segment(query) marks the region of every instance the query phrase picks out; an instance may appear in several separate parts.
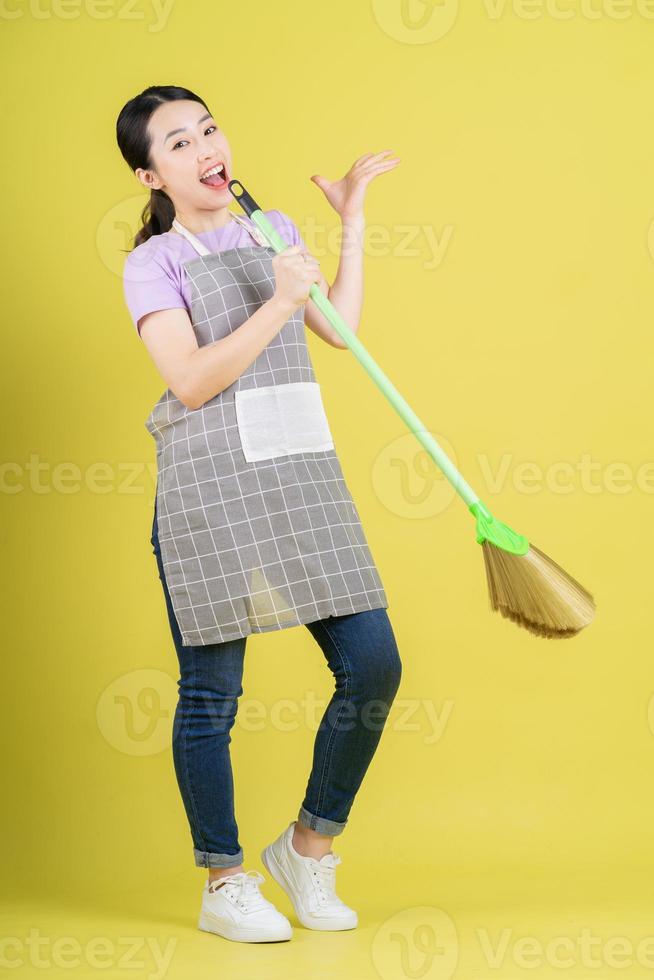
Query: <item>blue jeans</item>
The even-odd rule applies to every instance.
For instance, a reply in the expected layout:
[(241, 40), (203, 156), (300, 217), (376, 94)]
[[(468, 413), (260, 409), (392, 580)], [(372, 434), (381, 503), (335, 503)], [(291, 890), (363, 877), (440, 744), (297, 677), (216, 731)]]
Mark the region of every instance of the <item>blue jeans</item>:
[[(297, 822), (320, 833), (336, 836), (343, 831), (355, 796), (372, 759), (401, 678), (401, 662), (394, 635), (385, 607), (329, 618), (305, 624), (321, 648), (336, 681), (336, 688), (321, 720), (314, 743), (312, 767)], [(158, 538), (156, 504), (151, 539), (165, 596), (168, 617), (179, 663), (179, 697), (173, 722), (172, 746), (175, 771), (191, 831), (195, 864), (201, 867), (232, 867), (244, 863), (234, 810), (234, 787), (229, 746), (239, 698), (243, 694), (242, 679), (247, 637), (210, 645), (183, 645), (165, 579)]]

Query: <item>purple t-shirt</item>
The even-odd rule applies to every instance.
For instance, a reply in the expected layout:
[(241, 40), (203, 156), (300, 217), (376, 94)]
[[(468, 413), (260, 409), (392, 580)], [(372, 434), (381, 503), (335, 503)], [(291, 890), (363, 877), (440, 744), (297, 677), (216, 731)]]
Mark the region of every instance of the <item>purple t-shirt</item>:
[[(132, 250), (126, 257), (123, 270), (123, 284), (125, 300), (138, 334), (140, 338), (139, 320), (150, 312), (171, 308), (185, 308), (191, 316), (191, 290), (182, 267), (183, 263), (198, 256), (198, 252), (186, 238), (174, 231), (170, 231), (163, 234), (153, 236)], [(256, 242), (245, 227), (238, 221), (230, 220), (226, 226), (199, 233), (195, 236), (213, 253), (237, 247), (256, 246)], [(277, 209), (263, 212), (290, 246), (299, 244), (306, 247), (298, 228), (289, 216)]]

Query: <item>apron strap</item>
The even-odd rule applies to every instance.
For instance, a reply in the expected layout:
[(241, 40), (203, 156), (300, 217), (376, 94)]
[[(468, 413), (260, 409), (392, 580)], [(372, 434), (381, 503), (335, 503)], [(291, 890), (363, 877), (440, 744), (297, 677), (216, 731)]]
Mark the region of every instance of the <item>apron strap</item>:
[(248, 230), (251, 235), (259, 245), (268, 247), (267, 239), (256, 225), (243, 217), (232, 212), (229, 212), (232, 218), (238, 222)]
[[(175, 218), (172, 223), (174, 228), (190, 242), (199, 254), (203, 256), (211, 254), (211, 250), (204, 245), (194, 234), (187, 229)], [(262, 233), (254, 224), (250, 225), (243, 217), (237, 215), (230, 211), (229, 214), (231, 219), (235, 220), (248, 230), (250, 234), (260, 246), (267, 246), (267, 242)]]

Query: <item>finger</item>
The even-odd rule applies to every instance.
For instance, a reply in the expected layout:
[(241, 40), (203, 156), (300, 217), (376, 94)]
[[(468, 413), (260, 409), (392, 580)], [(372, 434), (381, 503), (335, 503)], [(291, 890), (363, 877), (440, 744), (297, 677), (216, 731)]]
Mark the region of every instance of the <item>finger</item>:
[(368, 179), (386, 171), (393, 170), (397, 165), (397, 161), (390, 164), (381, 164), (374, 167), (359, 174), (357, 179), (362, 180)]
[(391, 152), (391, 150), (385, 150), (375, 154), (368, 154), (363, 163), (370, 163), (375, 162)]
[(362, 168), (362, 172), (367, 172), (368, 170), (377, 168), (383, 166), (394, 166), (401, 161), (399, 157), (393, 157), (385, 160), (377, 161), (371, 161)]
[(378, 159), (391, 152), (390, 150), (386, 150), (376, 153), (369, 153), (361, 157), (357, 163), (362, 165), (366, 163), (371, 162)]

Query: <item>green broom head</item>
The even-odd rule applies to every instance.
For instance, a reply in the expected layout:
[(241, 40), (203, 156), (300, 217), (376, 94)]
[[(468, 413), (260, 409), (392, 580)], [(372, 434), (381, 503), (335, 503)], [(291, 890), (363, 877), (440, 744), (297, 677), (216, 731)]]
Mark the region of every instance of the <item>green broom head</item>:
[(593, 621), (595, 610), (594, 597), (577, 581), (555, 562), (532, 544), (501, 521), (496, 520), (480, 500), (468, 507), (476, 518), (476, 541), (482, 544), (491, 608), (535, 635), (547, 638), (562, 638), (574, 636)]

